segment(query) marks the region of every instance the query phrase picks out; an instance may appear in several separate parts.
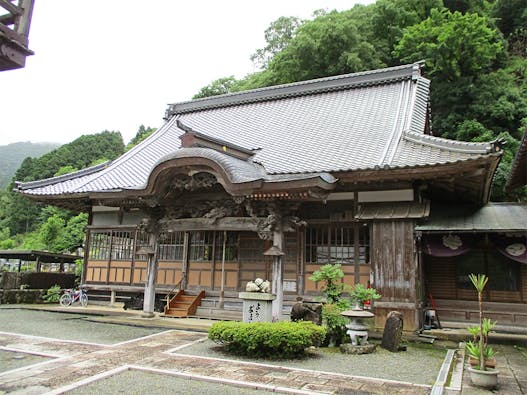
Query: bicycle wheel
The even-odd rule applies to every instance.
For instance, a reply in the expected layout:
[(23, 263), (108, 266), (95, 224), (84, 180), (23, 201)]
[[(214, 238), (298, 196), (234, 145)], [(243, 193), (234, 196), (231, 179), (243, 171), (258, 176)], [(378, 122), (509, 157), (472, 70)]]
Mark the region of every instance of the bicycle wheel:
[(81, 294), (80, 299), (80, 304), (84, 307), (86, 307), (88, 304), (88, 296), (85, 294)]
[(71, 305), (72, 301), (70, 294), (66, 293), (61, 296), (59, 301), (61, 306), (62, 306), (66, 307)]

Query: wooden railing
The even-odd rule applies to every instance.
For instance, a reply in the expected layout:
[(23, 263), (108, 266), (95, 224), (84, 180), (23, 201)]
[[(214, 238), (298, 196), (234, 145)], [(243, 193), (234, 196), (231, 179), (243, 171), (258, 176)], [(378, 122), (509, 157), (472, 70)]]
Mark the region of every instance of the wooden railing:
[(182, 279), (180, 281), (175, 284), (173, 288), (169, 291), (166, 297), (166, 309), (164, 310), (168, 310), (170, 307), (170, 303), (172, 299), (172, 294), (177, 288), (177, 292), (174, 293), (174, 297), (176, 296), (179, 291), (181, 291), (181, 287)]

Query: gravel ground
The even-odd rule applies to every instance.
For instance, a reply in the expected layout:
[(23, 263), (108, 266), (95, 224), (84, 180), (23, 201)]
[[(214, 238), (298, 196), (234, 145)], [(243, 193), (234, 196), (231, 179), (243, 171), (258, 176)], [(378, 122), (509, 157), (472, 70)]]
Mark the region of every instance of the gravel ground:
[(52, 358), (43, 357), (24, 353), (13, 352), (13, 351), (0, 350), (0, 373), (3, 372), (46, 361)]
[(298, 368), (360, 376), (364, 376), (422, 384), (433, 385), (447, 351), (428, 344), (408, 344), (407, 351), (394, 353), (378, 347), (373, 354), (355, 355), (343, 354), (336, 348), (321, 348), (315, 351), (311, 355), (299, 360), (273, 360), (253, 359), (241, 356), (235, 356), (225, 352), (221, 346), (207, 340), (202, 343), (197, 343), (178, 351), (178, 353), (192, 355), (216, 358), (233, 359)]
[[(145, 394), (154, 395), (179, 394), (183, 395), (194, 394), (235, 395), (246, 395), (256, 393), (264, 395), (273, 393), (271, 392), (207, 382), (180, 378), (173, 376), (134, 370), (129, 370), (110, 377), (96, 381), (85, 386), (77, 388), (69, 392), (82, 395), (103, 394), (125, 394), (129, 395), (134, 394), (141, 395)], [(133, 388), (129, 385), (133, 382)]]
[(112, 344), (137, 338), (164, 331), (162, 329), (137, 327), (88, 321), (88, 316), (76, 314), (57, 313), (31, 310), (17, 309), (0, 309), (0, 331), (55, 338), (66, 340), (72, 340), (105, 344)]

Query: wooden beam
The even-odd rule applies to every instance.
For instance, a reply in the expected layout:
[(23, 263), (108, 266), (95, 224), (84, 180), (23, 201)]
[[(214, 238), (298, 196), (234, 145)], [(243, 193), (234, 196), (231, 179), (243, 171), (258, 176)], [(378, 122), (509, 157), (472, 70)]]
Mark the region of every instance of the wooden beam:
[(215, 220), (206, 218), (189, 218), (169, 220), (160, 220), (159, 225), (161, 231), (182, 231), (205, 230), (247, 231), (258, 231), (258, 223), (265, 218), (241, 217), (226, 217)]
[(0, 0), (0, 7), (2, 7), (10, 13), (14, 15), (19, 15), (23, 13), (23, 9), (7, 0)]

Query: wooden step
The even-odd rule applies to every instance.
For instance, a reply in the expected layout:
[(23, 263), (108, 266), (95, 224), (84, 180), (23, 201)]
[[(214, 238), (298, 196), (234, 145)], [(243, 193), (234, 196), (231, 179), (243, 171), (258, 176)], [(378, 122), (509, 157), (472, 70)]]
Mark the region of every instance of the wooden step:
[(187, 317), (195, 313), (196, 310), (199, 306), (201, 301), (205, 296), (205, 291), (201, 291), (198, 295), (185, 295), (185, 290), (180, 290), (170, 301), (166, 307), (165, 305), (164, 314), (165, 316), (178, 317)]

